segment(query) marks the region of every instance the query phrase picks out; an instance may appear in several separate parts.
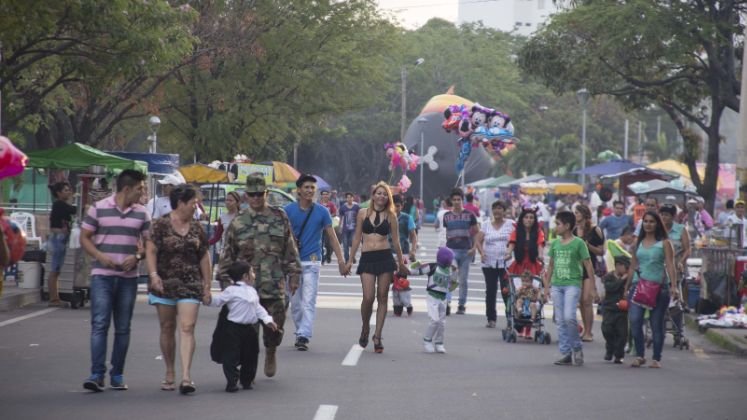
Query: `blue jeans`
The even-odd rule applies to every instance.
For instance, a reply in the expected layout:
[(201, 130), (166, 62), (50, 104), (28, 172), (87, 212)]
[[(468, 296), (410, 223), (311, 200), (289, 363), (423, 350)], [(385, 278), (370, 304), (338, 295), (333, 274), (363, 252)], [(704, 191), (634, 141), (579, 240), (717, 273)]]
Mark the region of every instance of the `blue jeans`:
[[(664, 324), (665, 315), (669, 304), (670, 299), (669, 290), (662, 288), (657, 297), (655, 308), (650, 311), (650, 320), (653, 344), (653, 359), (657, 361), (661, 361), (661, 357), (665, 335)], [(638, 305), (631, 302), (632, 297), (636, 287), (634, 286), (629, 292), (629, 316), (631, 331), (637, 357), (645, 357), (645, 339), (643, 329), (644, 317), (646, 309)]]
[(106, 372), (105, 358), (106, 360), (108, 331), (113, 316), (115, 330), (111, 361), (111, 376), (122, 375), (130, 338), (130, 327), (137, 291), (137, 278), (127, 278), (116, 276), (93, 275), (91, 281), (90, 289), (91, 307), (91, 374), (102, 378)]
[(349, 256), (349, 252), (352, 245), (354, 235), (355, 231), (347, 231), (343, 230), (342, 235), (342, 240), (344, 257), (346, 262), (350, 259)]
[(302, 275), (298, 289), (291, 297), (291, 312), (296, 329), (296, 337), (312, 338), (313, 324), (315, 319), (316, 305), (316, 300), (318, 288), (320, 271), (320, 262), (311, 263), (307, 262), (302, 262)]
[[(456, 263), (458, 270), (458, 278), (459, 294), (458, 303), (459, 307), (464, 307), (466, 304), (468, 292), (468, 277), (470, 265), (473, 257), (468, 254), (468, 250), (462, 249), (452, 249), (454, 256), (454, 262)], [(450, 292), (447, 296), (447, 300), (451, 302), (451, 295)]]
[(582, 350), (582, 343), (579, 335), (577, 318), (576, 317), (577, 307), (581, 293), (581, 286), (551, 286), (551, 294), (554, 307), (554, 316), (558, 331), (558, 344), (561, 355), (569, 355), (574, 350)]

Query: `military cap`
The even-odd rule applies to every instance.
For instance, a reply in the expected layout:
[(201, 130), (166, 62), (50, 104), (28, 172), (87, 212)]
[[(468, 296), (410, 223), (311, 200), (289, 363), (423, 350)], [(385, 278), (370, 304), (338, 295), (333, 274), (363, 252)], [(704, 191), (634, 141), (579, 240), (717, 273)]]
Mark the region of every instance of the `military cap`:
[(249, 175), (246, 180), (246, 192), (250, 193), (257, 192), (263, 192), (267, 189), (265, 180), (263, 176), (253, 175)]

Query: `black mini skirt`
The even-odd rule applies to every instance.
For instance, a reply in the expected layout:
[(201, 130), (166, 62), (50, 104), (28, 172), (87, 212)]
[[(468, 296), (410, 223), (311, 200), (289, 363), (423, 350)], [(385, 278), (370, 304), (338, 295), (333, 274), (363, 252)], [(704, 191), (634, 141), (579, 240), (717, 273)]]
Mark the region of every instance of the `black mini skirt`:
[(379, 275), (386, 273), (392, 273), (397, 270), (397, 266), (393, 256), (391, 250), (388, 249), (384, 250), (362, 252), (356, 273), (360, 275), (364, 273), (368, 274)]

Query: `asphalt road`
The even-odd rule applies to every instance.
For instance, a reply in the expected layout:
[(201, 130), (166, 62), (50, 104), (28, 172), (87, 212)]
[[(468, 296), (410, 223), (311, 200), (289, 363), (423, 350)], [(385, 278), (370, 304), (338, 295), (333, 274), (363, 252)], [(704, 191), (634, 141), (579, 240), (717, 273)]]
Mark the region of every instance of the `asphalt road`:
[[(499, 329), (485, 329), (482, 275), (477, 264), (472, 266), (467, 316), (450, 315), (446, 327), (446, 355), (423, 353), (421, 336), (428, 322), (422, 302), (424, 279), (412, 276), (416, 310), (412, 317), (388, 317), (384, 333), (384, 354), (373, 354), (371, 343), (362, 353), (356, 343), (360, 328), (360, 286), (357, 277), (341, 278), (333, 264), (322, 269), (318, 314), (309, 352), (298, 352), (293, 348), (292, 323), (286, 325), (286, 338), (278, 353), (278, 375), (270, 379), (262, 375), (262, 354), (255, 389), (227, 395), (221, 368), (209, 360), (209, 345), (218, 310), (202, 307), (197, 328), (197, 345), (192, 374), (199, 390), (191, 397), (158, 390), (164, 369), (159, 356), (158, 327), (155, 311), (140, 296), (133, 320), (131, 341), (125, 374), (130, 390), (92, 394), (81, 387), (89, 369), (89, 310), (51, 309), (38, 305), (0, 314), (0, 418), (4, 420), (25, 419), (131, 419), (136, 418), (181, 419), (412, 419), (649, 419), (745, 419), (745, 406), (742, 397), (747, 386), (747, 360), (723, 353), (690, 334), (691, 350), (672, 350), (669, 336), (663, 355), (663, 369), (635, 369), (602, 361), (604, 350), (599, 323), (595, 324), (596, 341), (585, 346), (586, 364), (582, 367), (558, 367), (551, 364), (558, 356), (554, 325), (547, 324), (554, 344), (544, 346), (533, 342), (503, 343)], [(430, 227), (423, 231), (424, 261), (433, 260), (436, 239)], [(552, 306), (546, 305), (548, 317)]]

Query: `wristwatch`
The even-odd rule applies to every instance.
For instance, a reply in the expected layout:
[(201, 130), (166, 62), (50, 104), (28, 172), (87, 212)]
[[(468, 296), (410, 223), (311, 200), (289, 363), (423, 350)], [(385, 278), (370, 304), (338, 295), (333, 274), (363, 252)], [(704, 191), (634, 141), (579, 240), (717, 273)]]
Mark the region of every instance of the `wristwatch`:
[(141, 254), (137, 253), (135, 255), (137, 261), (141, 261), (143, 258), (143, 256)]

